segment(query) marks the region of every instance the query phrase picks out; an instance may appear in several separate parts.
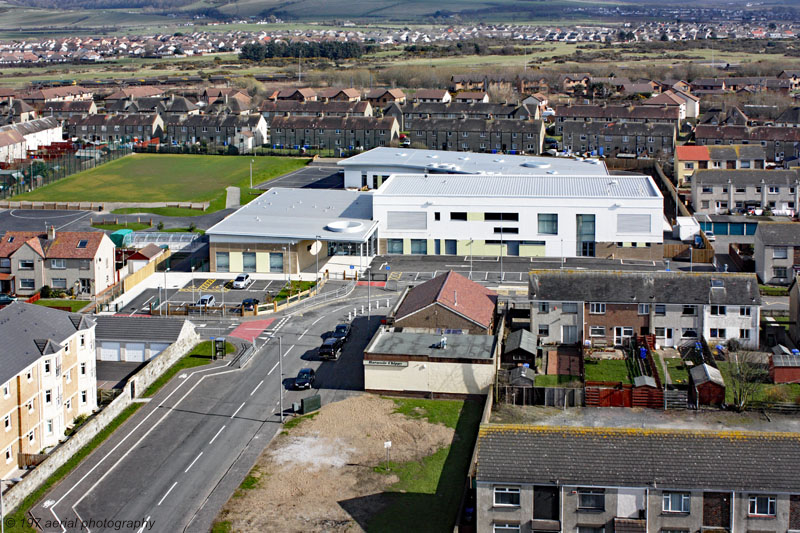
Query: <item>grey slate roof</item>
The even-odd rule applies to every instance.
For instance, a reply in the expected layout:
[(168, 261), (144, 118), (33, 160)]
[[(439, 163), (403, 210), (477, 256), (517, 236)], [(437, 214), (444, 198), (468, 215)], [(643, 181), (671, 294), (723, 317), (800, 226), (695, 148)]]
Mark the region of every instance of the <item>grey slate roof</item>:
[(710, 160), (735, 160), (739, 159), (744, 160), (762, 160), (766, 159), (766, 149), (759, 144), (741, 144), (737, 145), (707, 145)]
[(756, 235), (765, 246), (796, 246), (800, 245), (800, 223), (788, 222), (763, 222), (758, 224), (756, 231)]
[[(727, 273), (639, 272), (615, 271), (551, 271), (541, 270), (530, 273), (530, 296), (533, 301), (567, 301), (617, 303), (761, 305), (756, 275), (751, 273)], [(721, 281), (722, 287), (712, 288), (712, 280)]]
[(97, 325), (95, 336), (98, 341), (132, 341), (166, 343), (172, 343), (178, 340), (182, 329), (186, 321), (172, 318), (157, 317), (96, 316), (95, 320)]
[(535, 355), (537, 351), (536, 340), (536, 335), (525, 329), (519, 329), (510, 333), (507, 338), (505, 344), (504, 353), (509, 353), (516, 350), (521, 350)]
[(722, 432), (599, 428), (577, 427), (485, 425), (479, 431), (476, 475), (478, 482), (519, 483), (540, 483), (569, 485), (620, 486), (651, 486), (654, 482), (659, 489), (688, 489), (791, 492), (800, 492), (800, 464), (797, 460), (800, 449), (800, 434), (788, 433)]
[(3, 349), (0, 353), (0, 385), (7, 382), (44, 355), (54, 353), (61, 349), (61, 344), (78, 330), (89, 329), (94, 325), (94, 321), (88, 316), (21, 302), (15, 302), (0, 310), (0, 337), (3, 343)]
[(695, 171), (695, 181), (697, 185), (726, 184), (730, 181), (734, 186), (738, 185), (742, 186), (749, 185), (761, 185), (762, 181), (767, 185), (793, 185), (800, 180), (800, 172), (793, 170), (773, 170), (751, 169), (699, 169)]

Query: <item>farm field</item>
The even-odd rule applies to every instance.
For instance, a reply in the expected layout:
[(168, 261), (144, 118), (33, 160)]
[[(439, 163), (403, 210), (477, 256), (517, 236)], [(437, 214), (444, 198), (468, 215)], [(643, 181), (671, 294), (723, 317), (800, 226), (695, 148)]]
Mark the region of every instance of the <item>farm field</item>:
[[(253, 184), (258, 184), (302, 167), (309, 161), (304, 158), (227, 156), (153, 154), (133, 154), (94, 169), (77, 174), (31, 192), (14, 197), (20, 200), (50, 201), (141, 202), (211, 202), (210, 211), (224, 208), (226, 186), (238, 186), (246, 189), (249, 185), (249, 164), (253, 158)], [(242, 193), (243, 200), (252, 195)]]

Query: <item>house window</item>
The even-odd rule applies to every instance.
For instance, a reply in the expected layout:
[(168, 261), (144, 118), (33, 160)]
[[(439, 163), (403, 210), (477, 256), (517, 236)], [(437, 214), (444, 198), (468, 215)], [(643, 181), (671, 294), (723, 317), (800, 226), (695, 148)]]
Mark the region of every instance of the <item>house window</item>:
[(742, 340), (749, 340), (750, 338), (750, 329), (748, 329), (740, 328), (739, 333), (739, 338)]
[(656, 304), (655, 307), (655, 314), (658, 316), (662, 316), (666, 315), (666, 305), (664, 304)]
[(67, 282), (66, 278), (53, 278), (51, 281), (51, 287), (55, 289), (66, 289), (67, 287)]
[(34, 290), (35, 288), (35, 281), (34, 279), (26, 278), (20, 278), (19, 283), (20, 289), (27, 290)]
[(682, 315), (689, 316), (693, 316), (697, 314), (697, 309), (695, 305), (684, 305), (682, 311)]
[(550, 308), (549, 303), (550, 302), (539, 302), (538, 306), (539, 310), (539, 313), (549, 313)]
[(538, 216), (538, 233), (541, 234), (558, 235), (558, 214), (543, 214), (539, 213)]
[(519, 524), (507, 523), (493, 523), (493, 533), (519, 533), (521, 530)]
[(773, 259), (787, 259), (788, 257), (788, 251), (787, 247), (774, 247), (773, 250)]
[(604, 490), (600, 489), (579, 489), (578, 494), (578, 509), (586, 510), (603, 511), (605, 508), (605, 497)]
[(71, 398), (65, 401), (65, 407), (67, 411), (71, 411), (72, 402)]
[(724, 328), (710, 328), (710, 338), (725, 339), (726, 337), (726, 329)]
[(682, 338), (697, 338), (697, 331), (691, 328), (683, 328), (682, 331)]
[(773, 267), (773, 276), (776, 278), (786, 278), (787, 276), (787, 268), (785, 267)]
[(44, 375), (49, 375), (51, 371), (51, 363), (50, 359), (45, 359), (44, 364)]
[(64, 259), (51, 259), (51, 268), (54, 269), (66, 269), (66, 260)]
[(713, 193), (713, 188), (711, 187), (702, 187), (702, 193), (705, 194), (709, 194)]
[(749, 501), (749, 507), (748, 512), (750, 516), (776, 516), (776, 496), (750, 496)]
[(50, 405), (52, 402), (52, 391), (50, 390), (45, 390), (44, 395), (44, 400), (46, 405)]
[(90, 268), (90, 261), (88, 260), (81, 260), (79, 267), (82, 270), (89, 270)]
[(605, 533), (605, 528), (601, 526), (577, 526), (577, 533)]
[(494, 506), (507, 506), (520, 507), (520, 487), (494, 487)]
[(82, 376), (86, 376), (87, 372), (87, 364), (85, 363), (80, 363), (80, 375)]
[(82, 405), (87, 403), (88, 395), (86, 390), (82, 390), (80, 393), (80, 402)]
[(34, 262), (33, 260), (29, 260), (25, 259), (27, 260), (19, 260), (19, 270), (33, 270), (34, 266)]
[(712, 305), (711, 307), (710, 314), (713, 316), (722, 316), (726, 315), (726, 306), (716, 305)]
[(590, 303), (590, 314), (605, 314), (606, 310), (606, 304), (604, 303), (599, 303), (594, 302)]
[(5, 455), (6, 463), (7, 464), (11, 463), (13, 459), (13, 455), (12, 448), (10, 445), (5, 451)]
[(577, 314), (578, 310), (578, 304), (575, 302), (564, 302), (562, 305), (562, 314)]
[(539, 324), (538, 327), (538, 335), (543, 336), (549, 336), (549, 325), (545, 324)]
[(638, 304), (638, 314), (641, 315), (648, 315), (650, 310), (650, 305), (648, 304), (640, 304), (642, 303)]
[(10, 431), (12, 427), (11, 415), (6, 415), (4, 418), (4, 425), (5, 431)]
[(606, 334), (606, 330), (605, 326), (590, 326), (590, 336), (595, 337), (604, 337)]
[(751, 307), (745, 306), (741, 306), (739, 312), (740, 316), (751, 316)]
[(769, 186), (768, 193), (771, 194), (779, 194), (780, 192), (780, 187), (774, 186)]

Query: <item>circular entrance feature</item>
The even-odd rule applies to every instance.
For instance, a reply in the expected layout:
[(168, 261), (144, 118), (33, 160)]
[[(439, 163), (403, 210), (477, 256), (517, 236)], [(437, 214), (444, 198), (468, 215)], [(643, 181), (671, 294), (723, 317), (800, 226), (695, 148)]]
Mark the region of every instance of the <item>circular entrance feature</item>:
[(360, 231), (364, 226), (363, 222), (354, 221), (350, 221), (341, 220), (337, 221), (331, 222), (326, 225), (326, 229), (333, 232), (342, 233), (352, 233)]

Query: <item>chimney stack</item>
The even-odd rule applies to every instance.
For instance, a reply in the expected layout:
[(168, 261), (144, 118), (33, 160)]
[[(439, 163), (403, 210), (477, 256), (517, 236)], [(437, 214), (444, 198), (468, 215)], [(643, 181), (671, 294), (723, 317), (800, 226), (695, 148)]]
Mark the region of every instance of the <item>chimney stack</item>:
[(55, 228), (52, 224), (48, 229), (47, 234), (47, 239), (53, 241), (51, 240), (55, 240), (56, 236), (56, 232)]

